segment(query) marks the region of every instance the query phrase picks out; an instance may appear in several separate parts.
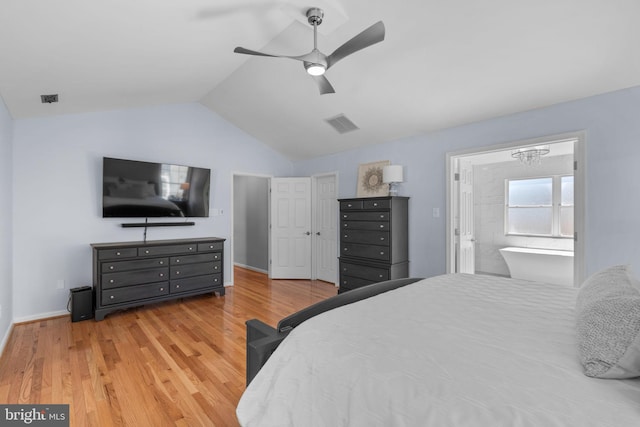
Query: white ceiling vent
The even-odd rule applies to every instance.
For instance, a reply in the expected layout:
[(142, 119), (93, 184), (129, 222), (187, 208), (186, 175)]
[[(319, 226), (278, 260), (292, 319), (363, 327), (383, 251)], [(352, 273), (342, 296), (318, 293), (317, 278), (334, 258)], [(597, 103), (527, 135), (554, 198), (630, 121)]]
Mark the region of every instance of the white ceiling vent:
[(354, 123), (343, 114), (340, 114), (336, 116), (324, 120), (329, 124), (339, 133), (342, 134), (360, 129)]

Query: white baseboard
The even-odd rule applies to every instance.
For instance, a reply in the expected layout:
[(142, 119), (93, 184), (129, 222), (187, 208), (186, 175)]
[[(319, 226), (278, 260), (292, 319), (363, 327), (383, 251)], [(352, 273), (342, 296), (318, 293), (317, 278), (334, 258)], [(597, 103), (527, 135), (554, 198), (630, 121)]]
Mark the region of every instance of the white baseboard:
[(0, 356), (4, 354), (4, 351), (9, 338), (10, 337), (14, 327), (14, 323), (11, 323), (4, 336), (1, 342), (0, 343)]
[(266, 274), (268, 274), (268, 270), (266, 270), (251, 266), (238, 263), (234, 263), (235, 266), (258, 272)]
[(55, 311), (29, 316), (18, 318), (14, 318), (14, 324), (35, 321), (48, 318), (56, 317), (64, 315), (71, 315), (67, 310), (61, 310), (59, 311)]

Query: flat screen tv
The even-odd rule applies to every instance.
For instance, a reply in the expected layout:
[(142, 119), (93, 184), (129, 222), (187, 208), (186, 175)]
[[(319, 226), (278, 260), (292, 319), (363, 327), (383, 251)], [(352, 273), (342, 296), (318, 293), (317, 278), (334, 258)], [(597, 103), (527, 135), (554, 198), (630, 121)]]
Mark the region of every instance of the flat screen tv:
[(103, 217), (131, 218), (148, 217), (209, 217), (210, 169), (179, 165), (138, 161), (103, 157)]

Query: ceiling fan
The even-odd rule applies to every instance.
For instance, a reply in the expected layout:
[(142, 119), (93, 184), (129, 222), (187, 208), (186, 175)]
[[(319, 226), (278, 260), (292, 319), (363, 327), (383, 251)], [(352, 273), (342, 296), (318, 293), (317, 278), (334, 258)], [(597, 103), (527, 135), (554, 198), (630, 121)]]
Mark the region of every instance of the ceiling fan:
[(339, 47), (330, 55), (326, 55), (317, 49), (317, 26), (321, 24), (324, 14), (321, 8), (310, 8), (306, 14), (308, 21), (314, 28), (314, 46), (312, 51), (306, 54), (295, 56), (290, 56), (270, 54), (238, 47), (234, 49), (234, 53), (271, 57), (287, 58), (302, 61), (307, 73), (311, 75), (319, 86), (320, 94), (335, 93), (335, 90), (324, 75), (325, 71), (342, 59), (358, 51), (384, 40), (385, 34), (385, 28), (382, 21), (377, 22), (349, 40)]

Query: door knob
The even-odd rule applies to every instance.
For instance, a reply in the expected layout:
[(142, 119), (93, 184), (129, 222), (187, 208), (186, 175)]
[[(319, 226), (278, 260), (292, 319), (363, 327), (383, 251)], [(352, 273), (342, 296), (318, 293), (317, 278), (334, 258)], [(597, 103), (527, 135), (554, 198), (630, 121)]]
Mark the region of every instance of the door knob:
[(316, 235), (320, 236), (322, 234), (320, 232), (316, 232)]
[(304, 234), (308, 235), (311, 235), (311, 232), (308, 231)]

